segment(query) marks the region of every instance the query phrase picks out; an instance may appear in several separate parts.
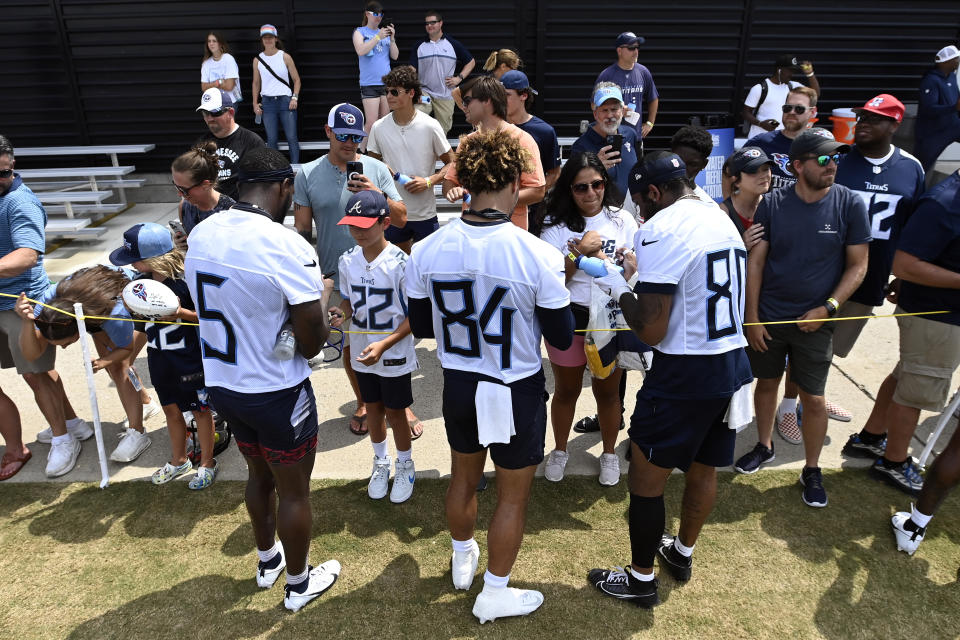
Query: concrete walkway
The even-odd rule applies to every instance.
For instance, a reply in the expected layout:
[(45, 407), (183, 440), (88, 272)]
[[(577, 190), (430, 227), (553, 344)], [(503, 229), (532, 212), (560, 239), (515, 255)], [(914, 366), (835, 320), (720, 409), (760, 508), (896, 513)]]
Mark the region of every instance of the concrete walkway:
[[(821, 463), (822, 467), (867, 466), (867, 461), (844, 461), (839, 453), (849, 434), (860, 430), (872, 406), (872, 396), (896, 362), (899, 350), (895, 319), (878, 319), (870, 321), (849, 358), (835, 360), (827, 386), (827, 397), (855, 413), (852, 423), (831, 421)], [(372, 452), (368, 437), (360, 438), (350, 433), (347, 426), (355, 402), (340, 362), (333, 362), (314, 372), (311, 379), (317, 398), (320, 421), (318, 454), (313, 476), (317, 478), (359, 479), (369, 476)], [(421, 340), (416, 351), (422, 368), (413, 376), (414, 411), (425, 425), (424, 435), (414, 443), (414, 457), (420, 477), (439, 477), (449, 475), (450, 459), (441, 413), (442, 379), (433, 340)], [(74, 242), (53, 251), (46, 259), (47, 271), (55, 282), (80, 267), (107, 261), (109, 251), (121, 245), (122, 232), (134, 223), (151, 221), (163, 224), (176, 216), (176, 203), (162, 204), (139, 204), (104, 225), (110, 230), (95, 242)], [(14, 401), (20, 410), (25, 441), (35, 457), (11, 482), (45, 482), (44, 468), (49, 446), (35, 442), (36, 433), (47, 427), (26, 384), (11, 370), (0, 371), (0, 386)], [(131, 464), (110, 463), (111, 481), (146, 479), (168, 459), (170, 448), (162, 414), (146, 424), (153, 445)], [(76, 344), (58, 352), (57, 369), (63, 377), (67, 392), (79, 415), (89, 420), (91, 415), (80, 347)], [(108, 455), (118, 442), (119, 424), (124, 415), (116, 392), (105, 373), (95, 375), (97, 395)], [(599, 434), (570, 434), (568, 474), (597, 475), (601, 448)], [(86, 441), (76, 469), (56, 482), (92, 482), (100, 480), (95, 440)], [(776, 458), (770, 468), (802, 468), (803, 446), (789, 444), (775, 435)], [(220, 479), (240, 480), (246, 478), (245, 464), (234, 445), (220, 457)], [(595, 413), (595, 404), (587, 378), (578, 406), (577, 417)], [(737, 456), (753, 447), (756, 441), (756, 427), (750, 426), (738, 435)], [(641, 373), (631, 372), (628, 379), (627, 416), (632, 413), (636, 392), (642, 381)], [(918, 437), (925, 439), (935, 423), (935, 415), (924, 412)], [(150, 387), (145, 351), (137, 361), (137, 370)], [(625, 430), (619, 436), (617, 451), (622, 458), (628, 440)], [(552, 375), (544, 352), (548, 391), (552, 391)], [(547, 451), (553, 448), (553, 434), (548, 426)], [(915, 439), (913, 455), (918, 455), (923, 444)], [(885, 305), (877, 313), (893, 313), (892, 305)], [(941, 440), (941, 447), (947, 442), (947, 434)], [(951, 421), (948, 434), (956, 427)], [(185, 483), (190, 476), (175, 481)], [(187, 490), (182, 485), (172, 490)], [(626, 473), (627, 462), (620, 465)]]

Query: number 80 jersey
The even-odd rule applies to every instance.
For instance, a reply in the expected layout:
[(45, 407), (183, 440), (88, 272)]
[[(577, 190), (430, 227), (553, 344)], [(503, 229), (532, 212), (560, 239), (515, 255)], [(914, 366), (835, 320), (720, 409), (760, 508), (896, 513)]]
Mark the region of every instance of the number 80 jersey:
[(559, 309), (569, 305), (569, 294), (564, 282), (562, 254), (545, 242), (510, 223), (469, 223), (457, 218), (415, 245), (407, 262), (406, 285), (409, 299), (430, 299), (433, 309), (433, 323), (441, 365), (445, 368), (477, 373), (509, 383), (531, 376), (542, 369), (540, 345), (541, 329), (534, 312), (536, 306), (548, 309)]
[(666, 337), (654, 348), (663, 353), (678, 355), (716, 355), (746, 346), (742, 323), (744, 305), (747, 253), (734, 224), (713, 205), (694, 199), (683, 199), (657, 213), (639, 228), (634, 240), (638, 269), (637, 292), (674, 293)]

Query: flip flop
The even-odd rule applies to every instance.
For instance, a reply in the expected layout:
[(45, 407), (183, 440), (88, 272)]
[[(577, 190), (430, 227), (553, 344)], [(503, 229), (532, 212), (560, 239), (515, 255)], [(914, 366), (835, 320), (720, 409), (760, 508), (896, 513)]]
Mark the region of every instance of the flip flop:
[(418, 419), (413, 420), (408, 422), (410, 429), (411, 441), (415, 440), (422, 436), (424, 428), (422, 422)]
[(17, 456), (11, 452), (6, 452), (0, 460), (0, 481), (6, 480), (17, 474), (32, 457), (32, 453), (28, 450), (26, 454), (22, 456)]
[(368, 431), (368, 428), (365, 424), (366, 414), (360, 416), (354, 415), (350, 417), (349, 428), (354, 435), (361, 436), (367, 435)]

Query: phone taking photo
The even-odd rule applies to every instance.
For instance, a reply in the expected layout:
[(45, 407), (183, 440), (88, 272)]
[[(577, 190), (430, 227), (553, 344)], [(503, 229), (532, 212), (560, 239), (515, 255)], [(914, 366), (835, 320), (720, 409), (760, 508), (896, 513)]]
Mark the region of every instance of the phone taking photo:
[(615, 134), (611, 135), (607, 135), (605, 140), (606, 144), (611, 146), (611, 152), (615, 152), (619, 153), (621, 150), (623, 142), (623, 136), (620, 134)]
[(355, 180), (357, 175), (362, 175), (364, 170), (362, 162), (358, 161), (351, 161), (346, 163), (346, 172), (349, 180)]
[(181, 221), (177, 220), (170, 220), (167, 225), (172, 229), (175, 234), (186, 235), (185, 229)]

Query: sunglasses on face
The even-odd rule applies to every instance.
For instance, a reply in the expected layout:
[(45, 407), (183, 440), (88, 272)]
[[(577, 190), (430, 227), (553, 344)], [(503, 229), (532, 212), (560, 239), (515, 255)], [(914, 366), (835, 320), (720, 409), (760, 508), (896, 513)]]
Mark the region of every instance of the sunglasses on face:
[(633, 45), (635, 46), (627, 46), (621, 47), (627, 49), (630, 51), (638, 51), (639, 47), (640, 46)]
[(441, 21), (437, 20), (432, 20), (430, 21), (425, 21), (425, 26), (431, 26), (439, 23)]
[(216, 118), (221, 116), (227, 113), (228, 109), (219, 109), (221, 110), (213, 111), (205, 111), (204, 113), (210, 116), (211, 117)]
[(463, 96), (462, 100), (464, 107), (468, 107), (472, 101), (478, 99), (472, 96)]
[(587, 192), (589, 188), (595, 191), (602, 191), (605, 187), (605, 182), (601, 178), (588, 183), (577, 183), (572, 185), (571, 188), (573, 192), (582, 194)]
[(885, 122), (895, 122), (895, 120), (878, 114), (868, 113), (861, 113), (857, 118), (857, 122), (861, 122), (872, 125), (877, 125), (882, 124)]
[(356, 134), (335, 134), (335, 139), (339, 142), (343, 143), (348, 141), (348, 138), (352, 142), (356, 144), (362, 143), (365, 136), (360, 135)]
[(2, 169), (4, 170), (0, 170), (0, 179), (5, 179), (9, 178), (13, 175), (14, 171), (13, 169)]
[(838, 163), (841, 158), (841, 154), (836, 153), (831, 155), (809, 156), (804, 159), (807, 160), (815, 160), (818, 166), (823, 167), (827, 166), (832, 160), (835, 164)]
[(788, 114), (792, 112), (796, 114), (803, 114), (807, 111), (809, 107), (802, 105), (795, 105), (786, 104), (782, 105), (782, 114)]
[(200, 182), (189, 187), (183, 187), (178, 185), (174, 182), (171, 183), (182, 197), (186, 198), (191, 190), (196, 187), (202, 185), (204, 181)]
[(403, 89), (387, 89), (386, 92), (390, 95), (394, 97), (396, 97), (403, 93), (405, 94), (407, 90)]
[(383, 12), (369, 11), (367, 11), (367, 13), (374, 17), (381, 17), (383, 16)]

